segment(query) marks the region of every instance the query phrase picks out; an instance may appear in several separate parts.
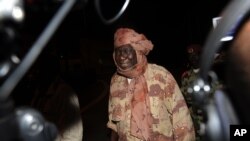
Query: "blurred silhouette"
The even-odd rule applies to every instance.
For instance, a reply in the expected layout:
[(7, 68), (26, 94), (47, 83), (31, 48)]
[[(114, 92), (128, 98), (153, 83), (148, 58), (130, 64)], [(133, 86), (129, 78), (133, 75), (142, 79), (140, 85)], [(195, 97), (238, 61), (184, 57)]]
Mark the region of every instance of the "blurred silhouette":
[(46, 52), (41, 58), (40, 60), (33, 69), (33, 76), (35, 81), (34, 96), (31, 102), (31, 106), (40, 111), (47, 120), (55, 123), (56, 127), (58, 128), (59, 134), (56, 141), (82, 141), (83, 129), (82, 120), (80, 112), (80, 107), (77, 94), (75, 92), (72, 87), (65, 82), (60, 75), (60, 65), (58, 59), (54, 56)]
[(188, 92), (188, 88), (190, 84), (191, 83), (197, 78), (199, 71), (199, 65), (201, 50), (202, 49), (200, 45), (195, 43), (190, 45), (186, 48), (187, 57), (188, 61), (186, 67), (186, 71), (185, 69), (181, 76), (181, 90), (183, 94), (184, 95), (186, 100), (189, 107), (192, 105), (192, 97)]
[[(202, 124), (205, 120), (206, 116), (202, 109), (203, 108), (194, 101), (194, 96), (191, 91), (190, 86), (192, 86), (194, 81), (199, 77), (200, 69), (200, 62), (201, 52), (202, 48), (201, 45), (193, 43), (187, 47), (187, 53), (188, 61), (186, 69), (183, 73), (181, 77), (181, 90), (188, 105), (195, 128), (196, 135), (196, 139), (197, 141), (202, 140), (202, 135), (203, 129), (201, 128)], [(223, 68), (225, 54), (224, 50), (223, 53), (221, 50), (220, 54), (216, 54), (214, 64), (214, 68), (216, 72), (220, 73), (220, 77), (222, 77), (221, 70), (222, 72)], [(217, 79), (212, 79), (208, 81), (211, 81), (210, 94), (214, 93), (216, 89), (221, 88), (223, 86), (221, 82)]]
[(200, 129), (200, 124), (203, 119), (203, 115), (201, 109), (199, 109), (199, 107), (193, 105), (194, 103), (192, 95), (188, 91), (188, 89), (192, 82), (198, 77), (200, 68), (199, 67), (201, 51), (202, 50), (201, 45), (197, 43), (193, 43), (186, 47), (187, 61), (186, 70), (182, 73), (181, 78), (181, 92), (183, 93), (184, 97), (187, 102), (188, 107), (190, 111), (192, 119), (194, 124), (196, 136), (196, 140), (198, 141), (201, 140)]
[(230, 47), (227, 55), (226, 70), (226, 76), (225, 81), (227, 88), (228, 93), (235, 108), (241, 124), (250, 124), (250, 115), (248, 107), (249, 107), (250, 99), (250, 58), (249, 54), (250, 50), (250, 21), (249, 19), (247, 20), (239, 31), (234, 40), (231, 47)]
[(224, 42), (222, 46), (218, 52), (217, 50), (217, 52), (214, 56), (214, 61), (212, 65), (212, 70), (216, 73), (217, 77), (217, 78), (219, 82), (218, 88), (222, 88), (225, 87), (225, 70), (226, 72), (225, 68), (227, 56), (228, 49), (231, 45), (231, 41), (227, 41), (229, 42)]

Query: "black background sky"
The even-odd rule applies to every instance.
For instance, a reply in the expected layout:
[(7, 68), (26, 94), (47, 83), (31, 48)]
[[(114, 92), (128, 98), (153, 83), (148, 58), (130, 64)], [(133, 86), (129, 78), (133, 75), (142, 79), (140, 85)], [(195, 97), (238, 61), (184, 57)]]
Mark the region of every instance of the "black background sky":
[[(148, 57), (150, 61), (167, 67), (170, 71), (181, 71), (186, 59), (185, 56), (185, 48), (192, 43), (196, 43), (203, 44), (212, 26), (212, 18), (218, 16), (229, 0), (200, 0), (178, 1), (150, 0), (131, 0), (127, 8), (123, 14), (118, 20), (111, 24), (107, 25), (103, 23), (98, 15), (94, 5), (94, 0), (84, 0), (77, 3), (70, 13), (65, 19), (51, 40), (52, 43), (57, 42), (56, 46), (63, 52), (73, 52), (80, 48), (85, 48), (85, 50), (90, 50), (90, 47), (85, 44), (81, 45), (82, 40), (88, 40), (92, 42), (99, 52), (97, 52), (103, 56), (112, 56), (113, 42), (113, 34), (118, 27), (125, 26), (134, 28), (138, 32), (143, 33), (154, 43), (154, 50), (150, 53)], [(33, 4), (28, 5), (27, 15), (23, 30), (26, 36), (25, 39), (28, 46), (34, 41), (44, 28), (60, 5), (57, 3), (36, 0)], [(102, 10), (104, 15), (108, 18), (115, 14), (121, 6), (124, 0), (100, 0)], [(105, 45), (101, 44), (105, 41)], [(178, 72), (175, 74), (179, 76)], [(48, 3), (53, 3), (49, 5)]]

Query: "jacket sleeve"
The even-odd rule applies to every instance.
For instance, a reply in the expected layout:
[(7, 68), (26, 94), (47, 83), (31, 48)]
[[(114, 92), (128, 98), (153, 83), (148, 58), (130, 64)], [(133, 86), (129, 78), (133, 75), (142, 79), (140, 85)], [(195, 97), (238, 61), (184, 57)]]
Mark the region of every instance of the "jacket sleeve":
[(175, 83), (174, 89), (172, 97), (172, 111), (173, 119), (172, 117), (173, 129), (174, 139), (180, 141), (194, 141), (195, 139), (195, 132), (192, 119), (188, 108), (185, 100), (177, 83)]
[(115, 123), (114, 123), (112, 119), (114, 119), (112, 117), (114, 109), (112, 101), (113, 101), (111, 95), (109, 98), (108, 111), (109, 121), (108, 119), (107, 127), (111, 129), (116, 132), (117, 132), (117, 128)]
[(114, 97), (113, 98), (111, 94), (112, 88), (112, 84), (114, 83), (115, 75), (116, 74), (114, 74), (111, 79), (110, 86), (109, 102), (108, 103), (108, 120), (107, 127), (111, 129), (116, 132), (117, 132), (117, 128), (115, 122), (113, 122), (113, 116), (115, 108), (114, 103), (115, 105), (115, 101), (116, 101)]

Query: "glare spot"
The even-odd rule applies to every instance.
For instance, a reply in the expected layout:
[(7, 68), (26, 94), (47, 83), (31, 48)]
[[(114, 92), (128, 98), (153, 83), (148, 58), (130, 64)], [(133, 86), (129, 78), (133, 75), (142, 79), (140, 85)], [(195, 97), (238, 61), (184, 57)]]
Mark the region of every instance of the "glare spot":
[(18, 21), (22, 21), (24, 17), (24, 13), (22, 9), (19, 7), (14, 7), (12, 11), (12, 15), (14, 18), (15, 19)]
[(200, 86), (196, 85), (193, 87), (194, 91), (198, 92), (200, 90)]
[(193, 89), (189, 87), (187, 90), (188, 93), (192, 93), (193, 91)]
[(228, 36), (221, 38), (220, 42), (221, 40), (222, 42), (225, 41), (229, 41), (233, 39), (233, 36)]
[(17, 64), (21, 61), (20, 60), (16, 55), (12, 55), (11, 58), (12, 61)]
[(204, 91), (210, 91), (210, 86), (209, 85), (205, 85), (204, 87)]

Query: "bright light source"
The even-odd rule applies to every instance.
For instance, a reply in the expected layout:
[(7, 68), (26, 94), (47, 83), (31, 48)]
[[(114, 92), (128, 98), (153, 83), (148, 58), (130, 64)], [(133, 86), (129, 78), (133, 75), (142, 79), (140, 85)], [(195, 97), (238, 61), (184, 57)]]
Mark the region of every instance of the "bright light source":
[(200, 90), (200, 86), (196, 85), (193, 87), (194, 91), (198, 92)]
[(18, 64), (20, 61), (20, 59), (15, 55), (11, 55), (11, 59), (14, 63)]
[(222, 18), (223, 17), (214, 17), (213, 19), (212, 17), (213, 28), (215, 28), (218, 24), (219, 22)]
[(205, 85), (204, 87), (204, 91), (208, 92), (209, 90), (210, 92), (210, 86), (209, 85)]
[(187, 90), (188, 93), (192, 93), (193, 91), (193, 89), (189, 87)]
[(12, 15), (14, 18), (15, 19), (18, 21), (22, 21), (24, 18), (24, 14), (23, 10), (19, 7), (14, 7), (12, 11)]
[(0, 72), (0, 77), (4, 76), (9, 72), (10, 68), (10, 67), (9, 63), (4, 63), (2, 67), (1, 65)]
[(221, 38), (220, 42), (221, 40), (222, 42), (225, 41), (229, 41), (233, 39), (233, 36), (228, 36)]

